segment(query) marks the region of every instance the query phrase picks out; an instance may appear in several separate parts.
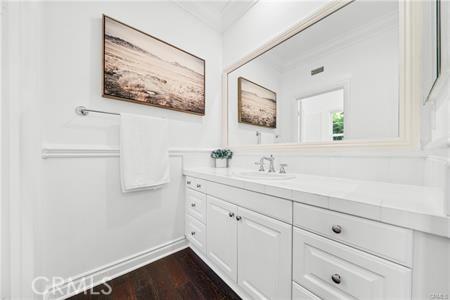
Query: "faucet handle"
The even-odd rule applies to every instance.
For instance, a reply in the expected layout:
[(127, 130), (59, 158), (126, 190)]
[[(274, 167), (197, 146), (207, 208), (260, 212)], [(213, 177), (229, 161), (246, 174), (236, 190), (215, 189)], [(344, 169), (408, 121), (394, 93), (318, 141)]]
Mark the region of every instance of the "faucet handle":
[(260, 166), (258, 171), (264, 172), (265, 171), (264, 166), (264, 162), (262, 161), (258, 162), (255, 162), (255, 165), (259, 165)]
[(280, 166), (280, 168), (279, 173), (281, 174), (285, 174), (286, 172), (285, 168), (289, 165), (285, 163), (281, 163)]

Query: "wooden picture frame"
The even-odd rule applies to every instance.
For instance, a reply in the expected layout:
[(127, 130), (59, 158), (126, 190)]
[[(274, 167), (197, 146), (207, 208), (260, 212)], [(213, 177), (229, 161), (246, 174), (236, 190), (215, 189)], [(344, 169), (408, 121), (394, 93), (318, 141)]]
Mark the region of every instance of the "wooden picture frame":
[(102, 97), (147, 105), (203, 116), (206, 108), (205, 93), (205, 60), (162, 40), (105, 15), (103, 15), (103, 80)]
[(249, 80), (243, 77), (238, 77), (238, 122), (258, 126), (272, 128), (276, 128), (277, 118), (277, 93), (263, 86)]

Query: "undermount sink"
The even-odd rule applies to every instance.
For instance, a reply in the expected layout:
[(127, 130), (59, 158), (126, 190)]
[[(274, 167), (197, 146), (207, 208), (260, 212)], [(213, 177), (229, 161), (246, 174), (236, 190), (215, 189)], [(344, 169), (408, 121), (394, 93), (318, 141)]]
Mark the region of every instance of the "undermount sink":
[(238, 171), (233, 173), (238, 177), (249, 179), (253, 179), (258, 180), (258, 179), (265, 180), (281, 180), (294, 179), (296, 176), (292, 174), (288, 174), (272, 173), (256, 171)]

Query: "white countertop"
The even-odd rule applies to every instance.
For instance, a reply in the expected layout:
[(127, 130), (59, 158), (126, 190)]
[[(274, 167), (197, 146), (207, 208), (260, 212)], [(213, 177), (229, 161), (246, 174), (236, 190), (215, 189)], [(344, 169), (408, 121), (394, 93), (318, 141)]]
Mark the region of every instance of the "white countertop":
[[(254, 180), (237, 177), (235, 173), (243, 169), (190, 168), (184, 170), (184, 175), (190, 176), (266, 194), (354, 215), (395, 225), (447, 237), (450, 237), (450, 218), (444, 213), (444, 191), (430, 187), (369, 181), (300, 174), (295, 174), (297, 178), (284, 180)], [(316, 195), (317, 197), (305, 197), (305, 193)]]

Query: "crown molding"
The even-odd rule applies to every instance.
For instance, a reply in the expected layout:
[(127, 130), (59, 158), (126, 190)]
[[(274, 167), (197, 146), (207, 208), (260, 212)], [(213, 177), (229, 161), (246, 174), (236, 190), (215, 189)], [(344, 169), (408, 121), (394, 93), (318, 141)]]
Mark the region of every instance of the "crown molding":
[(220, 33), (222, 33), (249, 11), (259, 0), (236, 1), (228, 0), (225, 6), (222, 10), (217, 10), (208, 8), (208, 3), (200, 3), (193, 1), (174, 0), (173, 2), (181, 8), (211, 28)]

